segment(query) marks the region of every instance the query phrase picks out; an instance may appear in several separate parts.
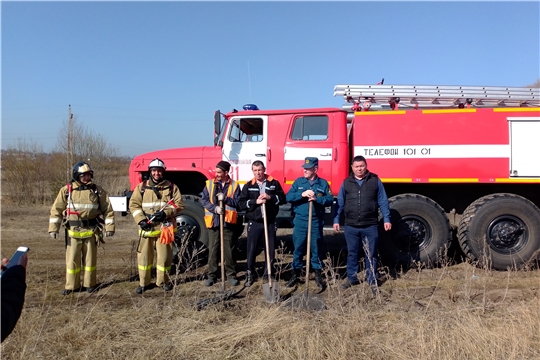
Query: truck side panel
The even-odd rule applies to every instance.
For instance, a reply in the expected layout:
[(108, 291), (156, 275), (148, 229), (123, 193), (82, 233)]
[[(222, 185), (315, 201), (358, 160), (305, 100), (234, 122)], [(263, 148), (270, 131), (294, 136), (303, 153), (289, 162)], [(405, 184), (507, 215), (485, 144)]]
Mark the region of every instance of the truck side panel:
[(511, 153), (508, 118), (524, 113), (495, 111), (491, 109), (464, 109), (460, 110), (437, 110), (382, 112), (361, 112), (355, 114), (355, 128), (353, 137), (354, 155), (363, 155), (368, 159), (369, 167), (382, 178), (392, 182), (438, 182), (442, 183), (463, 182), (496, 182), (502, 179), (508, 179), (510, 175), (510, 161)]

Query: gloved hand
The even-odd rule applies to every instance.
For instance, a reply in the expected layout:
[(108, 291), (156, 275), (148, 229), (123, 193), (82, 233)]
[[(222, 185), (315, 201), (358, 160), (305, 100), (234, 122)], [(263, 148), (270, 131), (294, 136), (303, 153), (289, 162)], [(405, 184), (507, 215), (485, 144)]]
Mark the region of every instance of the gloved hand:
[(166, 216), (166, 213), (165, 215), (164, 211), (157, 211), (159, 212), (155, 212), (151, 217), (153, 222), (163, 222), (165, 220)]
[(217, 194), (217, 200), (219, 201), (223, 201), (224, 199), (224, 194), (220, 192), (218, 193)]
[(223, 214), (223, 208), (219, 206), (216, 206), (215, 209), (215, 213), (220, 215)]
[(56, 240), (58, 236), (58, 232), (49, 232), (49, 234), (51, 238)]
[(106, 233), (106, 237), (110, 237), (114, 236), (114, 231), (107, 231)]
[(149, 230), (153, 227), (149, 224), (148, 224), (147, 220), (141, 220), (138, 224), (143, 231)]

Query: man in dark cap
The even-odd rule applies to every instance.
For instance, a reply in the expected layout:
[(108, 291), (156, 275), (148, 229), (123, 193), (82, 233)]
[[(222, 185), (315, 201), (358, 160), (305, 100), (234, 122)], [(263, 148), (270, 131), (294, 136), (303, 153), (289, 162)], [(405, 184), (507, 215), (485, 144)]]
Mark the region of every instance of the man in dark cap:
[(224, 263), (227, 280), (232, 286), (236, 286), (240, 283), (236, 278), (236, 271), (231, 248), (231, 242), (237, 222), (237, 214), (238, 198), (240, 194), (240, 189), (237, 182), (231, 179), (229, 175), (231, 164), (226, 161), (221, 161), (216, 165), (215, 172), (215, 178), (207, 181), (202, 193), (201, 203), (205, 209), (205, 223), (209, 232), (208, 277), (204, 285), (211, 286), (217, 281), (218, 273), (218, 267), (220, 256), (220, 216), (224, 214), (224, 228), (223, 241)]
[[(327, 181), (317, 176), (318, 166), (318, 158), (314, 157), (307, 157), (302, 167), (305, 175), (295, 180), (286, 196), (286, 200), (292, 204), (293, 209), (295, 216), (293, 222), (294, 226), (293, 235), (293, 241), (294, 247), (292, 267), (293, 272), (292, 276), (286, 285), (288, 287), (293, 287), (298, 281), (303, 264), (302, 260), (306, 250), (309, 215), (309, 204), (313, 203), (312, 215), (311, 242), (310, 246), (311, 258), (305, 261), (311, 261), (311, 266), (315, 273), (315, 280), (317, 285), (320, 289), (324, 289), (325, 284), (321, 274), (321, 263), (318, 253), (318, 243), (322, 237), (322, 231), (324, 223), (325, 207), (332, 205), (334, 199), (329, 185)], [(306, 282), (309, 277), (306, 273)]]

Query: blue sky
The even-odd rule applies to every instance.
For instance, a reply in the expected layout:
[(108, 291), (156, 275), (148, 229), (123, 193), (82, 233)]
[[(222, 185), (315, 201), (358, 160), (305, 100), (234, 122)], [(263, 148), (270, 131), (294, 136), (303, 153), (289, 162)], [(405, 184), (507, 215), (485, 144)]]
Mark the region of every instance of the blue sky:
[(253, 102), (264, 109), (324, 107), (340, 107), (344, 100), (333, 96), (333, 86), (339, 84), (372, 84), (385, 78), (385, 84), (514, 86), (531, 85), (540, 78), (540, 2), (195, 2), (1, 2), (2, 150), (22, 139), (40, 143), (46, 152), (53, 149), (67, 119), (69, 104), (77, 121), (101, 134), (124, 155), (132, 156), (153, 150), (212, 144), (214, 110), (228, 111)]

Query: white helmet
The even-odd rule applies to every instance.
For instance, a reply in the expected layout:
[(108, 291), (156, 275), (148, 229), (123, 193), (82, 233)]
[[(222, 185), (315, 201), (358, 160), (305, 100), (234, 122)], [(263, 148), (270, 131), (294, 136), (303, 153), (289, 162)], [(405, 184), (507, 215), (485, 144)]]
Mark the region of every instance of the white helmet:
[(148, 167), (148, 171), (151, 171), (153, 167), (154, 168), (159, 168), (163, 169), (164, 172), (166, 168), (164, 163), (161, 159), (157, 158), (155, 158), (150, 162)]

